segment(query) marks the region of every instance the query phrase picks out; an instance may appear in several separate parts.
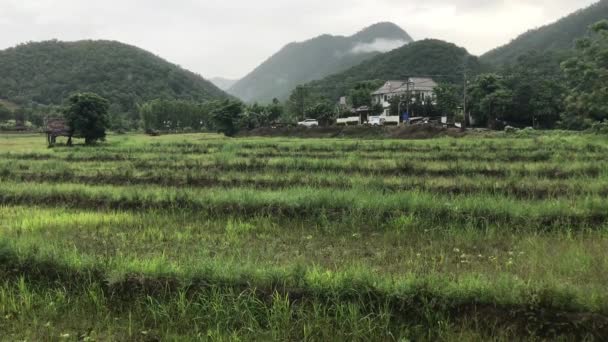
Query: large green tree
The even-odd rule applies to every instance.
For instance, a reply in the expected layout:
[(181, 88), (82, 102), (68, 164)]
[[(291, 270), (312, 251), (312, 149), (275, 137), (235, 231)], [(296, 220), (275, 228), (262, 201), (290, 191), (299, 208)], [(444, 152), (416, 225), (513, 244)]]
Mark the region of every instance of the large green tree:
[(454, 118), (457, 113), (460, 106), (462, 106), (463, 99), (462, 92), (462, 87), (458, 87), (452, 84), (446, 83), (441, 83), (435, 88), (436, 104), (436, 109), (439, 114), (450, 118)]
[(214, 123), (214, 126), (218, 132), (223, 133), (227, 136), (234, 136), (240, 129), (240, 123), (243, 120), (240, 117), (244, 110), (242, 102), (235, 100), (228, 99), (220, 102), (212, 112), (211, 117)]
[(562, 64), (568, 83), (568, 92), (565, 100), (566, 110), (563, 120), (568, 128), (583, 128), (593, 121), (600, 121), (608, 119), (608, 20), (603, 20), (592, 26), (590, 37), (578, 41), (576, 47), (577, 52), (576, 57), (570, 59)]
[(314, 119), (318, 120), (321, 125), (328, 125), (332, 123), (336, 119), (338, 112), (337, 114), (336, 106), (332, 105), (329, 101), (321, 101), (307, 108), (305, 112), (307, 118)]
[(109, 101), (93, 93), (78, 93), (69, 97), (67, 105), (64, 112), (64, 115), (71, 130), (72, 136), (77, 137), (84, 138), (86, 144), (91, 144), (99, 140), (105, 139), (106, 131), (110, 124), (108, 112), (109, 106)]
[(469, 105), (470, 112), (476, 124), (482, 126), (493, 126), (497, 120), (503, 120), (509, 111), (513, 96), (512, 92), (506, 85), (502, 76), (495, 74), (482, 74), (475, 79), (469, 87), (468, 91), (470, 100)]
[(294, 90), (290, 96), (288, 100), (288, 111), (290, 115), (297, 120), (302, 119), (306, 116), (306, 108), (311, 104), (312, 100), (310, 97), (310, 93), (309, 89), (303, 86), (297, 86)]
[(382, 86), (384, 82), (375, 80), (377, 81), (366, 81), (358, 83), (349, 91), (348, 97), (351, 104), (353, 108), (358, 108), (362, 106), (372, 107), (372, 93)]
[(563, 112), (564, 78), (560, 66), (562, 58), (559, 54), (548, 52), (539, 53), (533, 52), (519, 57), (515, 63), (506, 67), (502, 72), (504, 76), (504, 83), (512, 93), (513, 97), (509, 112), (502, 118), (512, 124), (523, 126), (532, 126), (540, 128), (552, 128), (559, 119), (559, 115)]

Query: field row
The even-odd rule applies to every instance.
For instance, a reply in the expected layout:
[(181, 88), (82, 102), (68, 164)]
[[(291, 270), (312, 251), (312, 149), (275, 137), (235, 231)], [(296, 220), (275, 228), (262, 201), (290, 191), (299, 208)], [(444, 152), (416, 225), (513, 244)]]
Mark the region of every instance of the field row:
[(77, 184), (12, 183), (4, 182), (0, 184), (0, 204), (26, 204), (64, 206), (80, 208), (100, 208), (134, 210), (153, 208), (172, 210), (189, 209), (211, 217), (237, 214), (246, 217), (270, 215), (274, 217), (297, 218), (313, 221), (331, 220), (356, 221), (380, 224), (401, 215), (414, 215), (438, 222), (472, 222), (481, 226), (491, 223), (504, 223), (515, 227), (519, 226), (540, 230), (561, 227), (578, 228), (604, 225), (608, 219), (608, 200), (603, 196), (586, 196), (571, 198), (559, 198), (542, 201), (512, 199), (488, 195), (450, 196), (418, 191), (391, 193), (358, 189), (340, 190), (341, 191), (297, 187), (281, 190), (262, 190), (251, 188), (229, 188), (189, 189), (151, 186), (90, 186)]
[(90, 151), (84, 150), (53, 153), (7, 153), (0, 155), (0, 159), (21, 160), (58, 160), (71, 162), (80, 161), (117, 161), (156, 160), (160, 161), (167, 160), (199, 159), (204, 160), (213, 157), (261, 158), (259, 159), (280, 158), (317, 159), (354, 160), (360, 161), (371, 160), (410, 160), (431, 162), (435, 161), (454, 162), (484, 162), (493, 163), (563, 161), (593, 161), (598, 162), (605, 161), (606, 152), (556, 151), (531, 151), (516, 153), (506, 150), (488, 152), (476, 151), (442, 151), (438, 152), (420, 151), (400, 152), (388, 151), (350, 151), (346, 152), (338, 151), (301, 151), (297, 152), (285, 151), (278, 151), (271, 149), (220, 149), (197, 152), (184, 151), (177, 148), (161, 151), (147, 152), (127, 150), (101, 151)]
[(245, 158), (214, 158), (203, 160), (156, 161), (145, 159), (131, 162), (117, 161), (85, 161), (74, 163), (55, 161), (9, 161), (0, 162), (0, 172), (10, 173), (16, 170), (68, 170), (74, 168), (85, 168), (91, 170), (123, 169), (169, 171), (177, 173), (241, 172), (245, 173), (256, 172), (271, 172), (280, 173), (294, 171), (320, 173), (341, 173), (345, 175), (373, 175), (384, 176), (421, 177), (479, 176), (503, 178), (508, 177), (534, 177), (554, 179), (569, 179), (583, 177), (595, 178), (608, 177), (608, 163), (594, 162), (548, 163), (511, 163), (507, 164), (491, 163), (423, 162), (403, 160), (369, 161), (364, 162), (309, 159), (281, 158), (267, 159)]
[(408, 191), (416, 191), (448, 195), (490, 195), (511, 197), (523, 199), (546, 199), (563, 197), (576, 198), (587, 196), (608, 196), (608, 178), (595, 178), (583, 177), (563, 179), (542, 179), (535, 177), (497, 177), (479, 176), (474, 178), (466, 176), (440, 177), (413, 177), (360, 175), (352, 174), (347, 177), (340, 173), (318, 173), (303, 171), (269, 172), (237, 172), (233, 171), (185, 172), (158, 169), (154, 170), (136, 169), (122, 167), (98, 169), (85, 167), (64, 166), (59, 170), (48, 170), (44, 167), (13, 169), (0, 169), (0, 180), (15, 182), (42, 183), (75, 183), (91, 185), (149, 185), (194, 188), (250, 188), (271, 190), (288, 189), (294, 187), (343, 190), (352, 189), (363, 189), (388, 193)]
[[(541, 137), (534, 140), (532, 145), (530, 139), (442, 139), (411, 141), (385, 140), (319, 139), (240, 139), (236, 140), (216, 139), (193, 139), (186, 136), (168, 136), (159, 138), (156, 143), (152, 139), (144, 145), (135, 139), (126, 136), (124, 143), (106, 145), (96, 149), (102, 152), (113, 152), (120, 151), (138, 153), (144, 153), (148, 152), (161, 153), (178, 150), (186, 154), (195, 153), (207, 153), (217, 151), (241, 151), (264, 150), (293, 153), (302, 152), (437, 152), (465, 153), (474, 152), (484, 153), (489, 152), (508, 152), (516, 154), (525, 153), (546, 152), (557, 153), (562, 152), (593, 153), (606, 152), (608, 148), (599, 136), (595, 141), (588, 136), (576, 137)], [(68, 149), (65, 153), (70, 153)]]

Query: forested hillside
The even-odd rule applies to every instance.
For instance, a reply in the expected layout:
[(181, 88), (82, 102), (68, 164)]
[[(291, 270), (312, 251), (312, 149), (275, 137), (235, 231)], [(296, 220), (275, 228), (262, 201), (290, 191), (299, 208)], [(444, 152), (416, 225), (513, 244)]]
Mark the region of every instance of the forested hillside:
[(6, 99), (21, 105), (40, 104), (61, 104), (70, 93), (87, 91), (94, 92), (111, 101), (110, 113), (114, 115), (124, 114), (126, 119), (134, 119), (138, 116), (136, 104), (158, 98), (173, 98), (200, 101), (228, 97), (225, 93), (198, 75), (183, 69), (139, 48), (112, 41), (85, 41), (73, 42), (48, 41), (44, 42), (23, 44), (0, 52), (0, 99)]
[(415, 76), (431, 76), (438, 82), (458, 83), (463, 81), (463, 73), (466, 62), (467, 72), (472, 75), (480, 72), (482, 68), (477, 57), (472, 56), (464, 49), (453, 44), (438, 40), (424, 40), (409, 44), (405, 46), (387, 53), (379, 55), (345, 71), (308, 84), (303, 87), (308, 93), (334, 100), (346, 94), (360, 82), (371, 80), (389, 80)]
[(381, 23), (372, 26), (352, 36), (348, 37), (325, 35), (300, 43), (291, 43), (267, 60), (252, 72), (229, 89), (230, 93), (246, 101), (270, 102), (274, 98), (285, 99), (296, 86), (313, 80), (317, 80), (329, 75), (340, 72), (358, 64), (378, 54), (401, 46), (413, 40), (404, 30), (394, 24), (388, 23)]
[(518, 37), (508, 44), (490, 51), (481, 57), (481, 60), (486, 63), (497, 66), (502, 64), (515, 62), (519, 56), (524, 55), (532, 51), (551, 51), (555, 53), (567, 54), (572, 52), (575, 40), (584, 37), (587, 33), (590, 26), (600, 20), (608, 18), (608, 0), (603, 0), (589, 7), (578, 11), (552, 24), (529, 31)]

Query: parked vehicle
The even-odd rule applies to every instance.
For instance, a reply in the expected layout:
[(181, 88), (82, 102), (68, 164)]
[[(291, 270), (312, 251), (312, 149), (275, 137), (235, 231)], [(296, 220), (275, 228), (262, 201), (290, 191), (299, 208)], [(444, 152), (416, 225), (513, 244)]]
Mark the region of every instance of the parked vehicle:
[(309, 128), (314, 127), (318, 127), (319, 126), (319, 122), (317, 120), (313, 119), (308, 119), (301, 122), (298, 122), (298, 126), (308, 127)]
[(380, 116), (371, 116), (370, 118), (369, 116), (368, 124), (372, 126), (384, 126), (386, 119)]
[(353, 116), (355, 117), (339, 118), (337, 119), (336, 124), (339, 125), (359, 125), (361, 120), (359, 116)]

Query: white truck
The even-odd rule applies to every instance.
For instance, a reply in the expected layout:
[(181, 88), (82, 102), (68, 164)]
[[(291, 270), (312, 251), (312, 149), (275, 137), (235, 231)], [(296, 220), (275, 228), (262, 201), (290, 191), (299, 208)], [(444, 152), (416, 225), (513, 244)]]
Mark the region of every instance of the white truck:
[(368, 120), (368, 124), (372, 126), (382, 126), (384, 125), (386, 120), (384, 117), (380, 116), (370, 116)]

